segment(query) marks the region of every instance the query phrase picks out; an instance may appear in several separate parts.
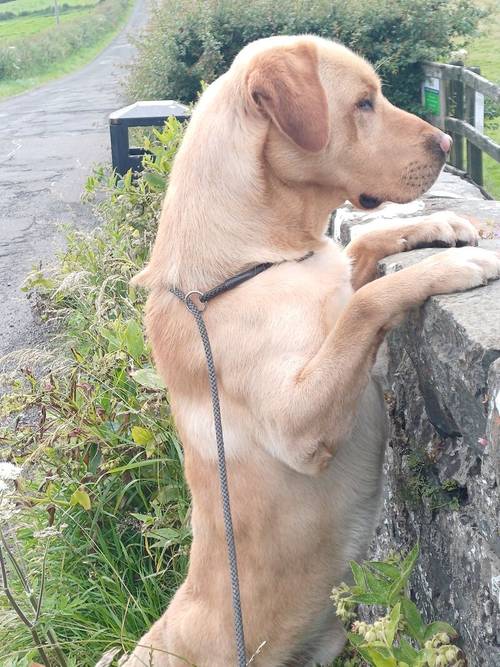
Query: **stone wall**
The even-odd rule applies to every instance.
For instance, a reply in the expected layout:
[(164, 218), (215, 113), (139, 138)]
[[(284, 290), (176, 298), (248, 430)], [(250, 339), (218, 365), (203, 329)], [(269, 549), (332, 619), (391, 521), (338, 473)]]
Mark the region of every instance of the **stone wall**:
[[(500, 591), (499, 480), (500, 418), (500, 280), (487, 286), (464, 293), (432, 298), (388, 337), (386, 398), (391, 422), (391, 435), (386, 458), (386, 482), (383, 513), (371, 554), (379, 558), (393, 549), (405, 549), (419, 540), (422, 554), (411, 584), (412, 596), (428, 618), (447, 620), (458, 629), (470, 666), (500, 667), (500, 625), (498, 616)], [(494, 238), (500, 228), (500, 203), (485, 200), (477, 188), (446, 172), (424, 199), (406, 206), (389, 205), (376, 213), (364, 213), (347, 208), (339, 209), (335, 221), (335, 233), (344, 244), (359, 231), (359, 226), (377, 217), (399, 217), (447, 209), (473, 216), (480, 224), (484, 238), (479, 245), (500, 250), (500, 238)], [(380, 265), (381, 274), (399, 270), (438, 250), (419, 250), (386, 258)]]

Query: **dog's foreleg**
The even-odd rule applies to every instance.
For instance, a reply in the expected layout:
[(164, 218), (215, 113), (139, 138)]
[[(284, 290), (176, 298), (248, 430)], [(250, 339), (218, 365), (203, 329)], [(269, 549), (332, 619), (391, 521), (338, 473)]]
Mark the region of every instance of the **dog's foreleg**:
[(352, 285), (356, 290), (377, 277), (377, 265), (380, 260), (387, 256), (417, 248), (435, 246), (447, 247), (469, 245), (477, 245), (478, 234), (473, 224), (466, 219), (452, 212), (444, 211), (427, 216), (412, 218), (405, 222), (383, 222), (379, 224), (375, 223), (367, 226), (367, 231), (363, 232), (347, 245), (345, 252), (352, 260)]
[(345, 441), (350, 434), (361, 394), (366, 387), (378, 348), (386, 332), (397, 324), (411, 308), (421, 305), (429, 296), (466, 290), (483, 284), (500, 276), (500, 257), (492, 252), (477, 248), (466, 247), (444, 251), (426, 259), (418, 264), (365, 285), (355, 293), (317, 353), (294, 377), (291, 389), (288, 380), (287, 400), (286, 422), (281, 423), (282, 433), (287, 433), (282, 442), (283, 454), (290, 466), (306, 474), (317, 474), (327, 466), (339, 444)]

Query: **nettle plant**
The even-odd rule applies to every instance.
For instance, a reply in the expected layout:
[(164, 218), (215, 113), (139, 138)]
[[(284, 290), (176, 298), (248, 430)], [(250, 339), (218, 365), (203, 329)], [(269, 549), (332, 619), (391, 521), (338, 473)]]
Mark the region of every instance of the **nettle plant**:
[[(416, 545), (403, 560), (396, 556), (386, 561), (371, 561), (361, 564), (350, 562), (354, 583), (351, 587), (343, 583), (332, 591), (332, 599), (336, 607), (336, 613), (347, 629), (348, 645), (343, 655), (334, 663), (334, 667), (355, 667), (368, 664), (374, 667), (466, 667), (465, 657), (461, 649), (452, 643), (458, 636), (454, 628), (445, 622), (437, 621), (426, 624), (416, 605), (406, 594), (407, 585), (418, 557), (419, 549)], [(356, 609), (361, 604), (372, 621), (359, 620)], [(385, 614), (376, 616), (376, 609), (385, 608)]]

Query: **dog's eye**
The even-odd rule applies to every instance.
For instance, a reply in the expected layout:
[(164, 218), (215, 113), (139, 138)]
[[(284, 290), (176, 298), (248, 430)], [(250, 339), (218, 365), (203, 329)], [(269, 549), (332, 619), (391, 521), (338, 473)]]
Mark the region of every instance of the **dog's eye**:
[(373, 110), (373, 104), (371, 100), (367, 98), (359, 101), (356, 105), (357, 108), (364, 111), (371, 110)]

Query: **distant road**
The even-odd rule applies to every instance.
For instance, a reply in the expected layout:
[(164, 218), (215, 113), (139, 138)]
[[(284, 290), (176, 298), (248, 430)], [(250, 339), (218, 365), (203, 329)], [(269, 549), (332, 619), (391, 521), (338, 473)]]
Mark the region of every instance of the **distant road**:
[(63, 246), (57, 226), (61, 223), (70, 223), (81, 229), (93, 225), (90, 209), (79, 201), (83, 186), (93, 164), (110, 160), (108, 114), (124, 104), (119, 80), (123, 75), (122, 67), (129, 63), (135, 52), (128, 38), (145, 24), (148, 12), (147, 0), (138, 0), (128, 24), (106, 49), (90, 64), (76, 73), (0, 103), (0, 356), (33, 343), (40, 336), (28, 302), (19, 289), (26, 275), (35, 263), (51, 263), (57, 249)]

